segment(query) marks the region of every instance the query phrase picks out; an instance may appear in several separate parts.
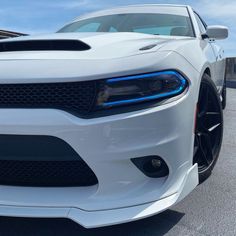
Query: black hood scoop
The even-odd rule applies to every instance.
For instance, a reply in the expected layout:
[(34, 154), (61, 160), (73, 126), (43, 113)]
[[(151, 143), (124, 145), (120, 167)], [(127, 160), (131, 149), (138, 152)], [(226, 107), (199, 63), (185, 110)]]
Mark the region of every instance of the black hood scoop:
[(85, 51), (91, 49), (91, 47), (85, 43), (81, 41), (77, 40), (26, 40), (22, 41), (18, 41), (0, 42), (0, 52), (4, 52), (23, 51)]

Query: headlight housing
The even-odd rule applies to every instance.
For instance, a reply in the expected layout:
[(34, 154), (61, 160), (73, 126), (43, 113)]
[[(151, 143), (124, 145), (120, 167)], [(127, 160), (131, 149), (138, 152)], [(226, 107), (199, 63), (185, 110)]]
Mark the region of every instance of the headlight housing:
[(117, 107), (137, 104), (147, 102), (155, 101), (159, 101), (176, 96), (180, 95), (187, 89), (188, 83), (186, 79), (179, 73), (175, 71), (164, 71), (162, 72), (150, 73), (139, 75), (122, 77), (120, 78), (109, 79), (100, 84), (96, 104), (97, 110), (102, 110)]

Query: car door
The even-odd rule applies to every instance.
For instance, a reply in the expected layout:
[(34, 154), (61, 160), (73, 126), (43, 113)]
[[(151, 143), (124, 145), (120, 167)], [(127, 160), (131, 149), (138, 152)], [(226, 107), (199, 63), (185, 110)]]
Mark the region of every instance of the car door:
[[(222, 87), (224, 82), (225, 70), (225, 64), (224, 51), (221, 46), (220, 47), (214, 39), (210, 39), (206, 38), (204, 39), (210, 46), (210, 50), (212, 50), (215, 58), (213, 65), (213, 70), (214, 70), (212, 74), (213, 74), (212, 78), (214, 81), (217, 87), (218, 91), (220, 91)], [(206, 32), (207, 26), (206, 24), (199, 15), (195, 12), (194, 12), (197, 21), (201, 32), (203, 34)]]

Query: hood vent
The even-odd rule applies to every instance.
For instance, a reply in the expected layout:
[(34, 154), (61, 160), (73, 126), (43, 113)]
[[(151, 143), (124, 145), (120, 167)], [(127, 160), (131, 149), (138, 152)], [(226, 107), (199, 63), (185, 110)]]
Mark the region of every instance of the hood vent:
[(91, 47), (83, 42), (78, 40), (27, 40), (23, 41), (18, 41), (4, 42), (0, 42), (0, 52), (4, 52), (23, 51), (85, 51), (91, 49)]
[(140, 48), (140, 51), (144, 51), (152, 49), (157, 46), (157, 44), (154, 44), (150, 45)]

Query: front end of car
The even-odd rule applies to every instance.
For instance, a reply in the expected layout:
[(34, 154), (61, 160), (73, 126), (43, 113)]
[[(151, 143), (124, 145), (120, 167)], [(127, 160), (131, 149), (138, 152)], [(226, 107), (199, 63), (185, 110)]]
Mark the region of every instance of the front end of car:
[(20, 52), (19, 45), (6, 46), (0, 58), (0, 131), (1, 154), (0, 161), (0, 212), (1, 216), (69, 218), (87, 228), (99, 227), (136, 220), (159, 213), (176, 204), (192, 191), (198, 184), (198, 166), (193, 164), (194, 118), (200, 74), (186, 59), (173, 51), (161, 50), (161, 46), (127, 56), (111, 57), (111, 52), (105, 52), (99, 59), (91, 49), (91, 58), (85, 53), (86, 47), (75, 53), (68, 51), (36, 51)]

